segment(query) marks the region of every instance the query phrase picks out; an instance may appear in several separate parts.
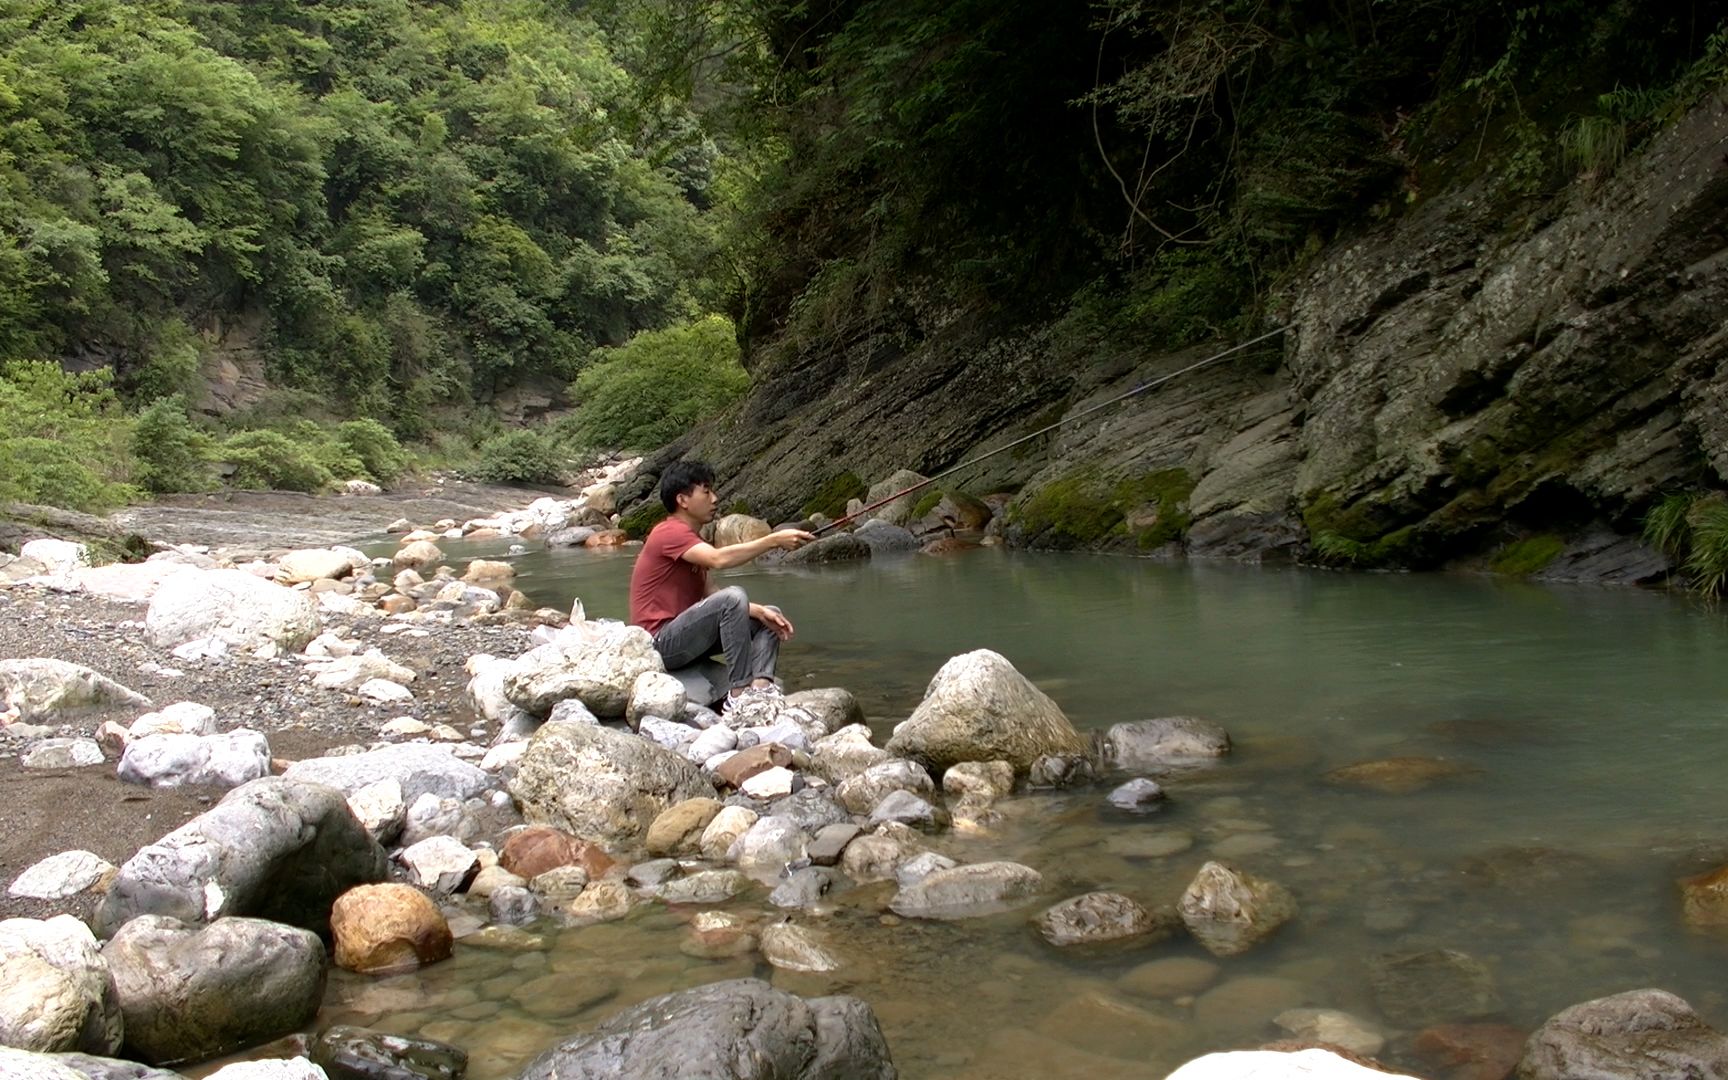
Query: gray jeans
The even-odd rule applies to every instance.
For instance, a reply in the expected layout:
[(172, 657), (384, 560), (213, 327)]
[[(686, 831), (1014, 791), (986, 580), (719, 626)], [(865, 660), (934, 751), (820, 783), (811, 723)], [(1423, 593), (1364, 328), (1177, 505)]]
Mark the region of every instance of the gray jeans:
[(756, 678), (773, 678), (776, 666), (779, 638), (767, 625), (750, 617), (748, 600), (744, 589), (735, 586), (719, 590), (687, 609), (661, 628), (653, 637), (654, 644), (670, 672), (711, 656), (717, 651), (724, 653), (727, 661), (729, 686), (734, 689), (748, 685)]

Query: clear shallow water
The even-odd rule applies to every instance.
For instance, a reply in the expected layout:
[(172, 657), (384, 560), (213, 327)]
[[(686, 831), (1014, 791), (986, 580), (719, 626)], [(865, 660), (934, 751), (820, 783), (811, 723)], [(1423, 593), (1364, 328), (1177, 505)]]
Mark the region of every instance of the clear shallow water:
[[(1045, 873), (1048, 903), (1095, 887), (1122, 891), (1149, 905), (1172, 904), (1203, 861), (1214, 856), (1290, 887), (1303, 909), (1269, 944), (1224, 961), (1204, 987), (1161, 988), (1147, 962), (1207, 955), (1185, 938), (1130, 951), (1060, 952), (1041, 943), (1019, 914), (955, 924), (882, 924), (886, 886), (843, 893), (829, 916), (797, 918), (822, 932), (847, 965), (834, 975), (788, 975), (748, 960), (698, 961), (678, 952), (687, 913), (649, 905), (621, 923), (578, 929), (540, 928), (541, 945), (518, 953), (460, 945), (455, 961), (389, 980), (335, 976), (324, 1022), (358, 1021), (445, 1038), (470, 1048), (477, 1080), (510, 1076), (543, 1047), (655, 993), (752, 972), (800, 993), (854, 992), (874, 1005), (906, 1077), (1157, 1076), (1197, 1053), (1278, 1038), (1270, 1017), (1296, 1004), (1345, 1009), (1395, 1038), (1383, 1057), (1403, 1061), (1395, 1006), (1368, 985), (1374, 956), (1435, 947), (1462, 950), (1488, 964), (1504, 1003), (1498, 1017), (1527, 1027), (1584, 998), (1652, 984), (1681, 993), (1720, 1026), (1728, 1017), (1719, 974), (1728, 949), (1682, 928), (1673, 878), (1728, 860), (1728, 824), (1715, 768), (1728, 746), (1728, 619), (1689, 599), (1633, 590), (1547, 587), (1470, 577), (1365, 575), (985, 551), (799, 571), (746, 568), (725, 576), (760, 600), (781, 604), (799, 628), (781, 661), (789, 688), (843, 685), (859, 696), (880, 735), (911, 712), (933, 672), (949, 657), (981, 646), (1004, 653), (1086, 730), (1150, 716), (1194, 714), (1223, 724), (1239, 748), (1221, 768), (1170, 780), (1168, 810), (1132, 818), (1103, 807), (1104, 788), (1015, 798), (990, 837), (938, 835), (930, 846), (962, 859), (1014, 858)], [(518, 586), (540, 603), (563, 607), (579, 595), (590, 617), (623, 617), (631, 552), (572, 551), (518, 557)], [(1324, 772), (1355, 761), (1406, 755), (1446, 758), (1469, 774), (1408, 796), (1377, 795), (1325, 785)], [(767, 909), (762, 892), (726, 905), (741, 912)]]

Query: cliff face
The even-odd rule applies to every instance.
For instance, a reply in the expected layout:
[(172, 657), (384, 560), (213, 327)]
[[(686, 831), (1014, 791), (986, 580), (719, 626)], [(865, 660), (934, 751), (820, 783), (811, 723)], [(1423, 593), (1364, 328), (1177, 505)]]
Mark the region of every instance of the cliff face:
[[(1274, 318), (1290, 327), (1280, 343), (1185, 376), (953, 479), (967, 491), (1016, 490), (1010, 534), (1027, 543), (1163, 551), (1173, 535), (1188, 554), (1249, 558), (1326, 554), (1360, 564), (1426, 566), (1481, 554), (1517, 536), (1550, 532), (1568, 542), (1549, 574), (1639, 580), (1662, 572), (1664, 562), (1632, 541), (1642, 515), (1665, 489), (1723, 486), (1728, 471), (1728, 102), (1719, 94), (1660, 135), (1603, 183), (1575, 188), (1543, 221), (1511, 229), (1486, 183), (1433, 197), (1394, 223), (1336, 242), (1281, 291)], [(981, 348), (953, 312), (914, 310), (892, 339), (870, 336), (833, 355), (802, 357), (765, 375), (747, 402), (662, 453), (706, 457), (727, 477), (726, 492), (768, 517), (790, 517), (811, 493), (844, 469), (872, 481), (905, 466), (929, 473), (1217, 351), (1206, 347), (1180, 355), (1079, 357), (1054, 354), (1042, 330), (992, 338)]]

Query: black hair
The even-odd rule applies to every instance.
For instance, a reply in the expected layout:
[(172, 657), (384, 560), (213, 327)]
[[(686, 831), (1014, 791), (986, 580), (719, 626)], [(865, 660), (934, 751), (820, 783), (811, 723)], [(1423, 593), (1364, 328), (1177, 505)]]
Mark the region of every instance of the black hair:
[(659, 486), (660, 498), (668, 513), (675, 512), (677, 508), (677, 496), (691, 493), (697, 487), (714, 488), (715, 475), (711, 467), (704, 463), (696, 461), (677, 461), (668, 466), (661, 475)]

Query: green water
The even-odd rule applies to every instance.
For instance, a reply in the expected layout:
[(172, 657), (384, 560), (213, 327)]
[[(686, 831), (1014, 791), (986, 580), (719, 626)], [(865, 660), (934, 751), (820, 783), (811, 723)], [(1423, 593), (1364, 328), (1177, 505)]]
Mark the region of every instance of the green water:
[[(621, 924), (542, 931), (543, 944), (520, 954), (460, 946), (455, 961), (393, 980), (335, 979), (326, 1018), (416, 1029), (470, 1048), (477, 1080), (511, 1076), (531, 1054), (633, 1002), (668, 990), (752, 972), (801, 993), (852, 992), (873, 1004), (906, 1077), (1158, 1076), (1194, 1054), (1281, 1037), (1270, 1017), (1295, 1004), (1344, 1009), (1392, 1038), (1382, 1057), (1416, 1067), (1366, 976), (1376, 954), (1431, 948), (1461, 949), (1489, 966), (1504, 1004), (1496, 1017), (1529, 1028), (1568, 1003), (1649, 984), (1679, 992), (1719, 1025), (1728, 1020), (1719, 974), (1728, 950), (1683, 928), (1673, 879), (1728, 861), (1728, 830), (1714, 767), (1728, 749), (1728, 625), (1721, 611), (1685, 598), (1635, 590), (1540, 586), (1472, 577), (1369, 575), (984, 551), (803, 571), (741, 569), (724, 577), (787, 611), (799, 631), (781, 658), (789, 689), (841, 685), (857, 693), (880, 736), (912, 710), (929, 678), (948, 657), (979, 647), (1002, 652), (1086, 730), (1146, 717), (1190, 713), (1224, 725), (1239, 748), (1221, 767), (1169, 781), (1169, 809), (1140, 819), (1108, 811), (1101, 789), (1015, 797), (989, 836), (937, 835), (930, 846), (962, 859), (1015, 858), (1046, 874), (1048, 903), (1095, 887), (1122, 891), (1150, 906), (1173, 904), (1200, 865), (1212, 856), (1290, 887), (1302, 913), (1265, 946), (1218, 964), (1206, 987), (1150, 993), (1146, 962), (1207, 955), (1185, 937), (1136, 950), (1066, 953), (1042, 944), (1019, 914), (951, 925), (883, 924), (886, 886), (838, 894), (830, 914), (797, 918), (822, 932), (847, 965), (834, 975), (787, 975), (750, 960), (698, 961), (678, 953), (685, 914), (649, 904)], [(520, 556), (518, 584), (539, 603), (563, 606), (579, 595), (590, 617), (623, 617), (630, 556), (573, 550)], [(1349, 762), (1406, 755), (1442, 758), (1467, 772), (1418, 793), (1394, 796), (1339, 789), (1321, 776)], [(761, 893), (728, 905), (738, 911), (769, 910)]]

